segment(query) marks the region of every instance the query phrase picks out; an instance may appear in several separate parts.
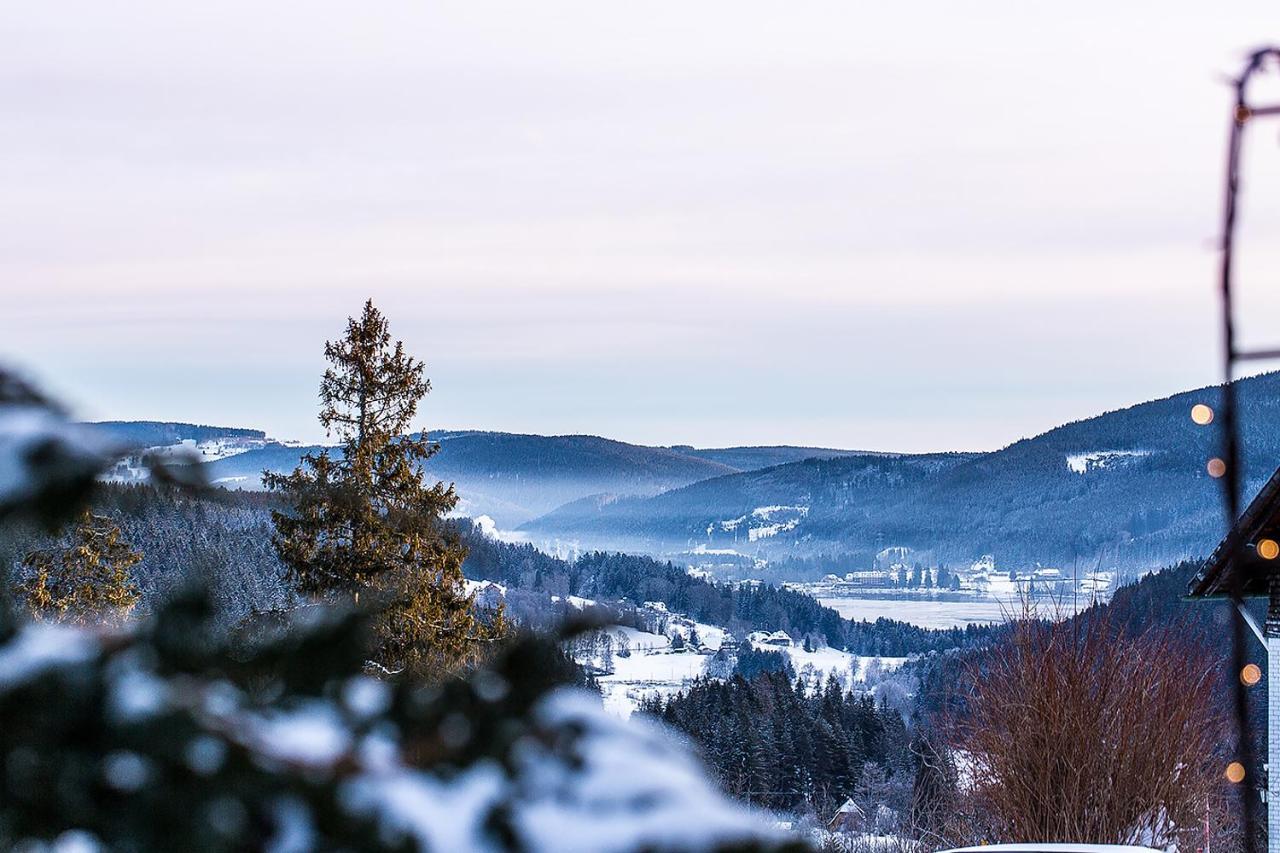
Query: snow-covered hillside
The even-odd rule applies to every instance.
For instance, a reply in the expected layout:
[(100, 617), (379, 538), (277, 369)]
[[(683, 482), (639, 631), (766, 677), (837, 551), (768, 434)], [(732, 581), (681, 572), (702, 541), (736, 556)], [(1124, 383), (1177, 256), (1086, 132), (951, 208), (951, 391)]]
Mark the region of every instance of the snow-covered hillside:
[[(146, 481), (149, 477), (149, 469), (144, 461), (148, 459), (156, 459), (178, 464), (191, 464), (210, 463), (260, 449), (267, 444), (267, 439), (255, 436), (223, 435), (201, 440), (185, 438), (171, 444), (152, 446), (138, 449), (119, 460), (102, 475), (101, 479), (110, 482), (128, 483)], [(234, 485), (234, 480), (243, 478), (227, 478), (217, 483), (227, 485)]]
[(1152, 451), (1146, 450), (1109, 450), (1070, 454), (1066, 458), (1067, 467), (1073, 472), (1079, 474), (1084, 474), (1092, 471), (1113, 468), (1119, 465), (1130, 463), (1152, 455)]
[[(620, 717), (629, 717), (648, 698), (674, 696), (698, 678), (725, 678), (732, 674), (740, 644), (723, 627), (697, 622), (666, 610), (660, 603), (648, 602), (644, 608), (657, 617), (655, 631), (617, 625), (598, 631), (589, 641), (574, 648), (577, 661), (594, 673), (602, 692), (606, 709)], [(906, 658), (877, 658), (860, 656), (825, 646), (795, 642), (790, 636), (780, 632), (752, 632), (742, 643), (754, 649), (784, 653), (797, 676), (811, 689), (818, 689), (833, 677), (847, 690), (869, 687), (881, 674), (902, 665)]]

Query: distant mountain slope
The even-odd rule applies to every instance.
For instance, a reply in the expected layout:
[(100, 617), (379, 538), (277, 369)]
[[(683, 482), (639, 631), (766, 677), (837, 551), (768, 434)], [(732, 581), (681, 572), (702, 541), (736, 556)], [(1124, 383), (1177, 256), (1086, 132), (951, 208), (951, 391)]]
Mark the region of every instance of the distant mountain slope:
[[(879, 549), (896, 544), (918, 551), (920, 559), (961, 562), (992, 552), (1001, 566), (1019, 568), (1033, 563), (1130, 568), (1153, 567), (1208, 553), (1224, 529), (1218, 484), (1205, 473), (1205, 462), (1217, 452), (1218, 430), (1192, 424), (1188, 411), (1196, 401), (1217, 405), (1218, 389), (1207, 387), (1066, 425), (988, 454), (884, 457), (856, 456), (791, 463), (764, 470), (724, 476), (650, 498), (568, 506), (523, 526), (534, 538), (576, 541), (583, 547), (612, 547), (658, 553), (698, 549), (729, 549), (766, 558), (786, 554), (842, 553), (867, 564)], [(1251, 495), (1280, 463), (1280, 374), (1269, 374), (1239, 382), (1246, 453), (1246, 489)]]
[(913, 487), (946, 470), (974, 458), (972, 454), (945, 454), (890, 456), (853, 456), (830, 459), (812, 459), (709, 479), (650, 498), (594, 496), (568, 504), (521, 527), (536, 537), (580, 540), (583, 548), (607, 547), (655, 553), (697, 548), (734, 549), (746, 553), (771, 553), (766, 540), (786, 541), (789, 549), (795, 546), (795, 531), (816, 529), (832, 507), (840, 507), (841, 515), (868, 514), (881, 504), (897, 502)]
[(272, 442), (258, 449), (214, 461), (206, 464), (204, 469), (208, 478), (213, 484), (227, 487), (254, 490), (261, 488), (261, 476), (264, 471), (281, 472), (291, 471), (297, 466), (302, 455), (323, 450), (320, 445), (293, 446)]
[(222, 439), (249, 439), (262, 441), (266, 439), (266, 433), (262, 430), (201, 425), (177, 422), (133, 421), (103, 421), (92, 423), (94, 427), (100, 429), (128, 445), (141, 448), (174, 445), (188, 439), (197, 443)]
[[(440, 445), (440, 452), (426, 464), (427, 475), (456, 485), (462, 500), (460, 508), (469, 515), (490, 514), (500, 525), (512, 526), (586, 495), (601, 492), (650, 495), (703, 479), (737, 471), (726, 465), (665, 449), (639, 446), (592, 436), (544, 436), (475, 431), (428, 432)], [(290, 471), (304, 452), (316, 451), (317, 447), (299, 448), (272, 445), (208, 464), (207, 473), (214, 482), (248, 488), (257, 488), (262, 470)]]
[(860, 455), (891, 456), (898, 454), (783, 445), (785, 446), (753, 446), (701, 449), (688, 446), (673, 446), (668, 449), (688, 455), (721, 463), (740, 471), (749, 471), (812, 458), (831, 458)]
[[(633, 495), (650, 495), (738, 470), (719, 463), (660, 448), (644, 447), (592, 436), (542, 436), (489, 432), (433, 433), (442, 450), (426, 466), (431, 476), (456, 483), (469, 515), (490, 514), (501, 524), (517, 524), (514, 508), (518, 507), (526, 519), (588, 494), (603, 492)], [(496, 502), (512, 506), (510, 510), (497, 507)]]
[[(456, 484), (461, 500), (460, 509), (469, 516), (490, 515), (502, 526), (512, 527), (565, 504), (595, 494), (649, 496), (705, 479), (745, 470), (711, 458), (723, 452), (743, 465), (763, 465), (775, 458), (803, 458), (811, 453), (838, 454), (845, 451), (786, 447), (729, 449), (722, 451), (640, 446), (589, 435), (547, 436), (468, 430), (447, 430), (427, 433), (442, 449), (425, 467), (429, 476)], [(262, 470), (285, 471), (295, 467), (301, 455), (321, 448), (272, 445), (209, 463), (207, 473), (215, 483), (242, 488), (259, 488)]]

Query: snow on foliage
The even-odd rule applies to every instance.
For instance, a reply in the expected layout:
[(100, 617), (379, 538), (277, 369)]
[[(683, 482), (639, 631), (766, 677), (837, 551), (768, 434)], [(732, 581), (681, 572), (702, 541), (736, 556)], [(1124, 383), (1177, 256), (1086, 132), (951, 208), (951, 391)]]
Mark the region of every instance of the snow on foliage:
[(646, 720), (625, 722), (603, 713), (595, 699), (583, 691), (562, 690), (547, 696), (534, 712), (537, 719), (549, 729), (577, 732), (576, 738), (549, 746), (535, 743), (518, 756), (532, 787), (514, 821), (531, 849), (567, 851), (696, 850), (748, 844), (764, 839), (781, 843), (787, 839), (761, 816), (752, 814), (714, 790), (687, 751), (664, 729)]
[(53, 409), (39, 404), (7, 404), (0, 398), (0, 511), (27, 502), (38, 500), (42, 491), (56, 491), (90, 479), (113, 460), (116, 448), (111, 442), (87, 428), (69, 422)]
[[(0, 368), (0, 518), (19, 510), (52, 521), (57, 510), (83, 498), (99, 475), (129, 449), (102, 431), (69, 421), (62, 411), (24, 382)], [(175, 455), (164, 458), (145, 457), (138, 462), (162, 479), (195, 485), (203, 482), (201, 473), (188, 463), (187, 456)]]
[(45, 671), (56, 667), (82, 663), (90, 659), (95, 651), (93, 644), (83, 632), (65, 626), (40, 624), (31, 626), (20, 632), (8, 643), (0, 646), (0, 689), (15, 687), (39, 676)]
[(788, 840), (769, 821), (727, 800), (711, 788), (685, 749), (666, 731), (647, 721), (626, 723), (604, 713), (591, 693), (565, 688), (547, 695), (534, 710), (534, 717), (545, 730), (574, 734), (549, 740), (529, 739), (516, 751), (514, 779), (507, 777), (495, 762), (482, 762), (447, 782), (400, 769), (384, 774), (366, 774), (348, 783), (344, 798), (355, 811), (377, 814), (384, 823), (415, 839), (422, 849), (448, 851), (485, 851), (495, 849), (485, 825), (491, 812), (501, 804), (507, 809), (522, 850), (582, 853), (641, 850), (666, 851), (701, 850)]
[(693, 851), (802, 849), (761, 815), (748, 811), (716, 790), (684, 743), (654, 721), (624, 721), (606, 712), (593, 692), (557, 684), (548, 672), (550, 641), (529, 638), (471, 677), (433, 685), (378, 681), (360, 673), (361, 614), (314, 613), (288, 633), (236, 646), (215, 632), (208, 600), (188, 593), (160, 610), (154, 618), (117, 632), (39, 624), (16, 626), (0, 611), (0, 762), (11, 771), (0, 777), (0, 848), (54, 842), (74, 830), (93, 848), (153, 849), (174, 838), (203, 837), (211, 850), (412, 849), (427, 851)]

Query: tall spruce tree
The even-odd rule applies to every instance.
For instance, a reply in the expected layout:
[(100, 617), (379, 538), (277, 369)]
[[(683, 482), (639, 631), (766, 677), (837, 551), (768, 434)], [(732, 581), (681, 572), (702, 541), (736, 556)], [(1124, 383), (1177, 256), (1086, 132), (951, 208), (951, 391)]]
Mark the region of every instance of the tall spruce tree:
[(392, 342), (387, 321), (369, 300), (358, 319), (350, 319), (343, 338), (325, 343), (326, 369), (320, 386), (320, 423), (339, 443), (339, 451), (307, 454), (292, 474), (265, 474), (266, 486), (288, 498), (290, 511), (273, 512), (276, 548), (299, 592), (327, 601), (369, 602), (370, 596), (382, 605), (373, 664), (386, 671), (415, 677), (434, 676), (474, 661), (505, 629), (500, 611), (481, 618), (465, 588), (461, 565), (467, 552), (456, 536), (445, 531), (440, 520), (458, 501), (452, 486), (426, 484), (420, 467), (439, 449), (423, 435), (408, 435), (420, 401), (431, 390), (422, 363), (406, 354), (401, 341)]
[(79, 517), (69, 541), (62, 546), (29, 552), (21, 561), (27, 577), (14, 590), (24, 601), (35, 619), (83, 624), (101, 622), (119, 623), (126, 618), (139, 599), (139, 590), (132, 578), (131, 570), (144, 556), (121, 540), (121, 530), (108, 518), (85, 510)]

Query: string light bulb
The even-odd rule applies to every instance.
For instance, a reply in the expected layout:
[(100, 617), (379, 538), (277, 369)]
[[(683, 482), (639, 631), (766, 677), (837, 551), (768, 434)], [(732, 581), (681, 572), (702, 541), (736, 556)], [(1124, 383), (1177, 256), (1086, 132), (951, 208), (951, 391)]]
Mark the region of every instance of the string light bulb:
[(1280, 556), (1280, 544), (1274, 540), (1269, 538), (1265, 538), (1258, 541), (1255, 547), (1258, 555), (1265, 560), (1274, 560)]
[(1206, 466), (1206, 470), (1210, 477), (1217, 479), (1222, 477), (1226, 472), (1226, 463), (1220, 458), (1214, 457), (1209, 460)]
[(1242, 668), (1240, 676), (1241, 682), (1247, 686), (1254, 686), (1261, 680), (1262, 674), (1260, 667), (1254, 663), (1248, 663)]
[(1203, 426), (1212, 423), (1214, 416), (1214, 410), (1209, 406), (1202, 403), (1198, 403), (1193, 406), (1191, 410), (1191, 418), (1195, 424)]
[(1239, 762), (1232, 761), (1227, 767), (1225, 772), (1225, 776), (1228, 781), (1234, 784), (1238, 784), (1244, 780), (1246, 774), (1244, 766)]

